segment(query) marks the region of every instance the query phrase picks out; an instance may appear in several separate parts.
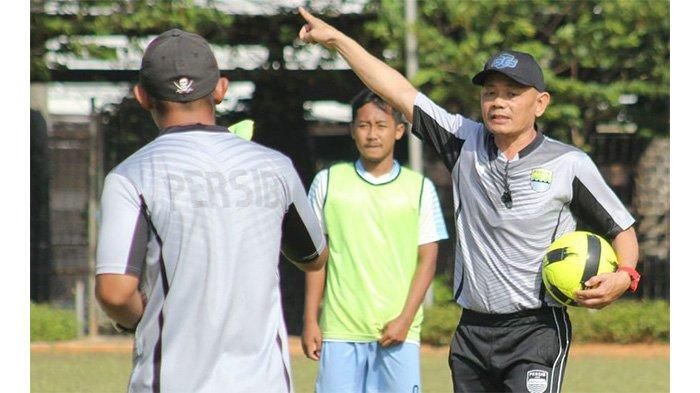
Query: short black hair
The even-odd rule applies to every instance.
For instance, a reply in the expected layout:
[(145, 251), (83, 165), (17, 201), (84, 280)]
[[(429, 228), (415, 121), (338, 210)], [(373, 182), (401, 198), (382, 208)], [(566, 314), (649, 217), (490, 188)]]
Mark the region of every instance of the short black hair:
[(159, 99), (151, 96), (151, 100), (156, 111), (161, 114), (165, 114), (174, 110), (192, 111), (205, 105), (214, 106), (212, 94), (209, 94), (193, 101), (183, 102), (177, 102), (163, 99)]
[(359, 109), (368, 103), (373, 103), (379, 107), (383, 111), (391, 115), (397, 125), (405, 123), (403, 115), (398, 110), (394, 108), (378, 95), (370, 90), (365, 88), (358, 93), (350, 102), (352, 109), (352, 123), (354, 123)]

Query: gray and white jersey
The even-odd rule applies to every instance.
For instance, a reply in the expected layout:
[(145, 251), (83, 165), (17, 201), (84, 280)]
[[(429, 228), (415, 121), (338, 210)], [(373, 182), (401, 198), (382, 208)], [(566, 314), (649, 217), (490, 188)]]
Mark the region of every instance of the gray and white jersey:
[(101, 224), (97, 255), (97, 274), (130, 274), (140, 278), (140, 289), (148, 298), (144, 314), (136, 329), (134, 348), (134, 367), (129, 384), (129, 392), (249, 392), (253, 391), (288, 392), (292, 390), (286, 328), (283, 319), (278, 265), (280, 250), (290, 259), (303, 262), (313, 260), (325, 247), (325, 237), (305, 195), (305, 190), (290, 160), (280, 153), (234, 136), (223, 127), (197, 125), (164, 129), (160, 136), (118, 165), (106, 178), (102, 197)]
[[(449, 113), (422, 94), (418, 94), (414, 104), (413, 133), (436, 149), (452, 176), (455, 211), (456, 245), (454, 280), (455, 299), (462, 307), (484, 313), (507, 313), (540, 307), (545, 303), (554, 306), (559, 305), (545, 293), (541, 278), (542, 262), (546, 249), (555, 238), (576, 229), (577, 220), (581, 220), (596, 233), (611, 238), (632, 225), (634, 220), (619, 199), (607, 185), (591, 159), (581, 150), (538, 134), (534, 141), (509, 161), (498, 150), (491, 134), (484, 125), (461, 116)], [(502, 198), (506, 190), (510, 190), (512, 206), (508, 207)]]

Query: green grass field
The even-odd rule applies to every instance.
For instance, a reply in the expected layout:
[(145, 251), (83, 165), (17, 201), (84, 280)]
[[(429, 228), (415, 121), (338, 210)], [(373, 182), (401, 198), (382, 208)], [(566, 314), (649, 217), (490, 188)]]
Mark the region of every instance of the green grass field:
[[(125, 392), (130, 368), (131, 355), (127, 354), (96, 353), (92, 354), (31, 353), (30, 384), (32, 393), (92, 393)], [(570, 358), (565, 378), (564, 391), (573, 393), (610, 392), (669, 392), (669, 380), (670, 376), (669, 359), (665, 357), (639, 358), (585, 355)], [(422, 375), (423, 391), (427, 393), (442, 393), (451, 392), (450, 374), (445, 355), (440, 353), (422, 355)], [(298, 393), (312, 392), (317, 368), (317, 363), (300, 356), (292, 356), (295, 387)]]

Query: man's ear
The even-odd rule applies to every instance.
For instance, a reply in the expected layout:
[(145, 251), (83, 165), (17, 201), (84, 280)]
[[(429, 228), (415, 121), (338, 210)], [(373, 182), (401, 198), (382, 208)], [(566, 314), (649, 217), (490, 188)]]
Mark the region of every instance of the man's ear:
[(539, 117), (543, 115), (550, 101), (550, 94), (547, 92), (541, 92), (543, 93), (539, 93), (537, 98), (536, 105), (536, 117)]
[(227, 91), (229, 82), (226, 77), (220, 77), (214, 90), (212, 94), (216, 105), (222, 102), (224, 98)]
[(136, 84), (133, 89), (134, 95), (137, 101), (143, 109), (149, 111), (153, 109), (153, 103), (150, 97), (143, 87), (139, 84)]
[(401, 123), (397, 125), (396, 124), (396, 129), (395, 140), (400, 140), (404, 134), (406, 129), (405, 123)]

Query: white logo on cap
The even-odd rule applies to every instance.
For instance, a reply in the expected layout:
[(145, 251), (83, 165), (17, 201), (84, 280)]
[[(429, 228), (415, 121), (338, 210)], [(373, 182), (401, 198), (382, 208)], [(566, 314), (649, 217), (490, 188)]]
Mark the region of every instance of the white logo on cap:
[(512, 54), (504, 53), (495, 58), (492, 64), (492, 67), (497, 69), (510, 68), (516, 68), (518, 61)]
[(192, 87), (193, 81), (185, 77), (181, 78), (176, 82), (173, 82), (173, 83), (177, 89), (176, 92), (178, 94), (185, 94), (189, 93), (193, 91)]

